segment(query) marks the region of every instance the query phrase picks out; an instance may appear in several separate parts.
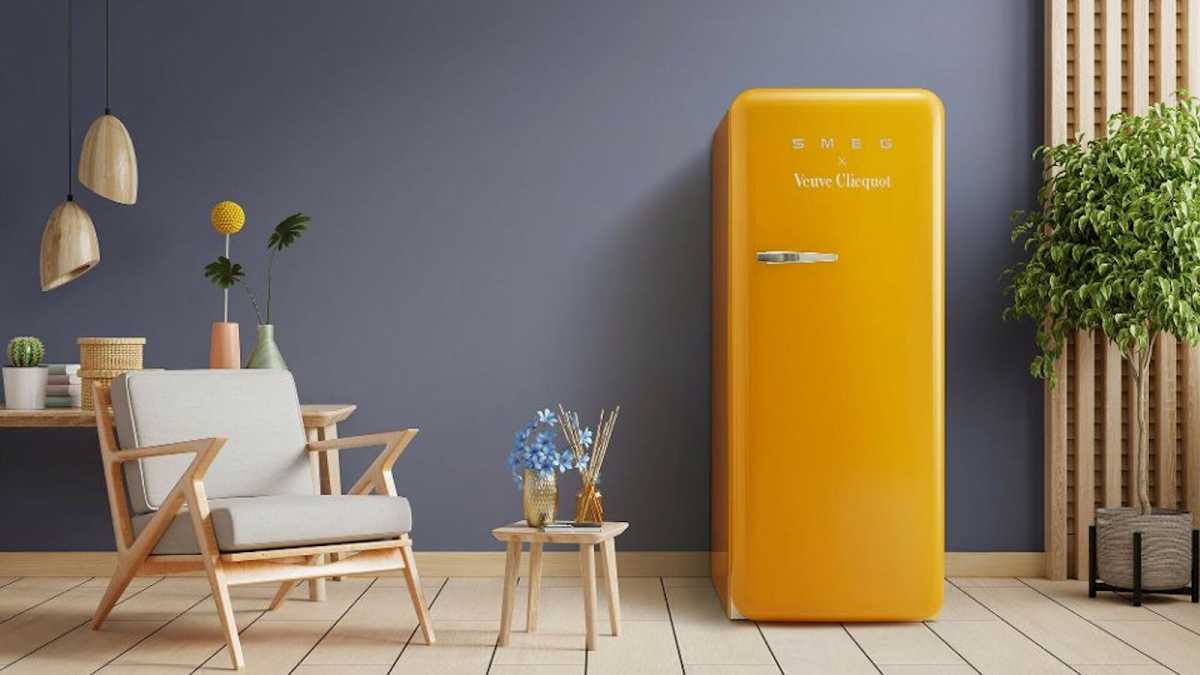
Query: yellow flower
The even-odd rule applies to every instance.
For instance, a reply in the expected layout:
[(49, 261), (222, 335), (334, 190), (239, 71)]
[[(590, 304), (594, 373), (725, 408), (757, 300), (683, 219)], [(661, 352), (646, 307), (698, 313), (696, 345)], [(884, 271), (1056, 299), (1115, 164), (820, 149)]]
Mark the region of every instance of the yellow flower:
[(245, 213), (240, 205), (232, 201), (223, 201), (216, 204), (211, 211), (210, 220), (213, 227), (217, 232), (227, 235), (239, 233), (245, 222)]

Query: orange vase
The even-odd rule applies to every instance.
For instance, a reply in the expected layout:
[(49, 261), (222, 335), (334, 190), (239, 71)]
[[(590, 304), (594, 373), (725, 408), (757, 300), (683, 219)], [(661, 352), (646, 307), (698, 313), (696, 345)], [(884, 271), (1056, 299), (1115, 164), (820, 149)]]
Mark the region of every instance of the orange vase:
[(210, 348), (210, 356), (209, 367), (215, 369), (237, 369), (241, 367), (240, 348), (239, 324), (232, 322), (214, 322), (212, 326)]

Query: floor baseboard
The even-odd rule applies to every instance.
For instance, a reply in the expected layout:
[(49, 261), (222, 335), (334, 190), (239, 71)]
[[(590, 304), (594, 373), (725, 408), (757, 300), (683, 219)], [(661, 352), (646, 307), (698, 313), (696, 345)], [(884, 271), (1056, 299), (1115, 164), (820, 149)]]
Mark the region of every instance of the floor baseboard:
[[(0, 552), (0, 576), (109, 576), (115, 567), (116, 554), (112, 552)], [(986, 576), (1043, 576), (1045, 555), (1041, 552), (946, 552), (946, 576), (959, 577)], [(655, 552), (634, 551), (617, 553), (621, 576), (655, 576), (700, 577), (709, 575), (709, 554), (705, 552)], [(418, 566), (423, 576), (503, 576), (505, 555), (503, 551), (473, 552), (433, 552), (417, 552)], [(544, 553), (543, 566), (545, 576), (578, 576), (578, 555), (568, 551), (553, 551)]]

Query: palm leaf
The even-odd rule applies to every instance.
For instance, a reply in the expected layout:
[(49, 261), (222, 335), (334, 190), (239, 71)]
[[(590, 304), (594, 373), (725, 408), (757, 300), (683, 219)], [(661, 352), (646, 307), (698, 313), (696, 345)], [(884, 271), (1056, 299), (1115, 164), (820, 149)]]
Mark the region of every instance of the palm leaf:
[(217, 286), (223, 289), (227, 289), (233, 286), (245, 276), (240, 264), (232, 263), (228, 257), (220, 256), (214, 261), (207, 264), (204, 269), (204, 276)]
[(268, 240), (268, 248), (281, 251), (295, 243), (306, 229), (306, 224), (312, 219), (303, 213), (296, 213), (287, 217), (277, 225)]

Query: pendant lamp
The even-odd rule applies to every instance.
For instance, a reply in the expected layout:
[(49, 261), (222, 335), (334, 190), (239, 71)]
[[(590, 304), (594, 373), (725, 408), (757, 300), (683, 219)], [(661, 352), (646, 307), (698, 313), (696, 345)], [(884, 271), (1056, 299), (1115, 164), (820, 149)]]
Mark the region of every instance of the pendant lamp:
[(67, 198), (53, 210), (46, 224), (41, 242), (40, 261), (40, 279), (42, 291), (48, 291), (74, 280), (95, 266), (100, 260), (98, 240), (92, 220), (85, 210), (74, 201), (72, 191), (72, 133), (71, 114), (72, 92), (72, 23), (71, 0), (67, 1)]
[(109, 104), (110, 77), (109, 58), (109, 1), (105, 1), (105, 113), (91, 124), (84, 139), (79, 164), (79, 181), (100, 196), (121, 204), (134, 204), (137, 198), (138, 176), (136, 157), (132, 140), (124, 124), (112, 114)]

